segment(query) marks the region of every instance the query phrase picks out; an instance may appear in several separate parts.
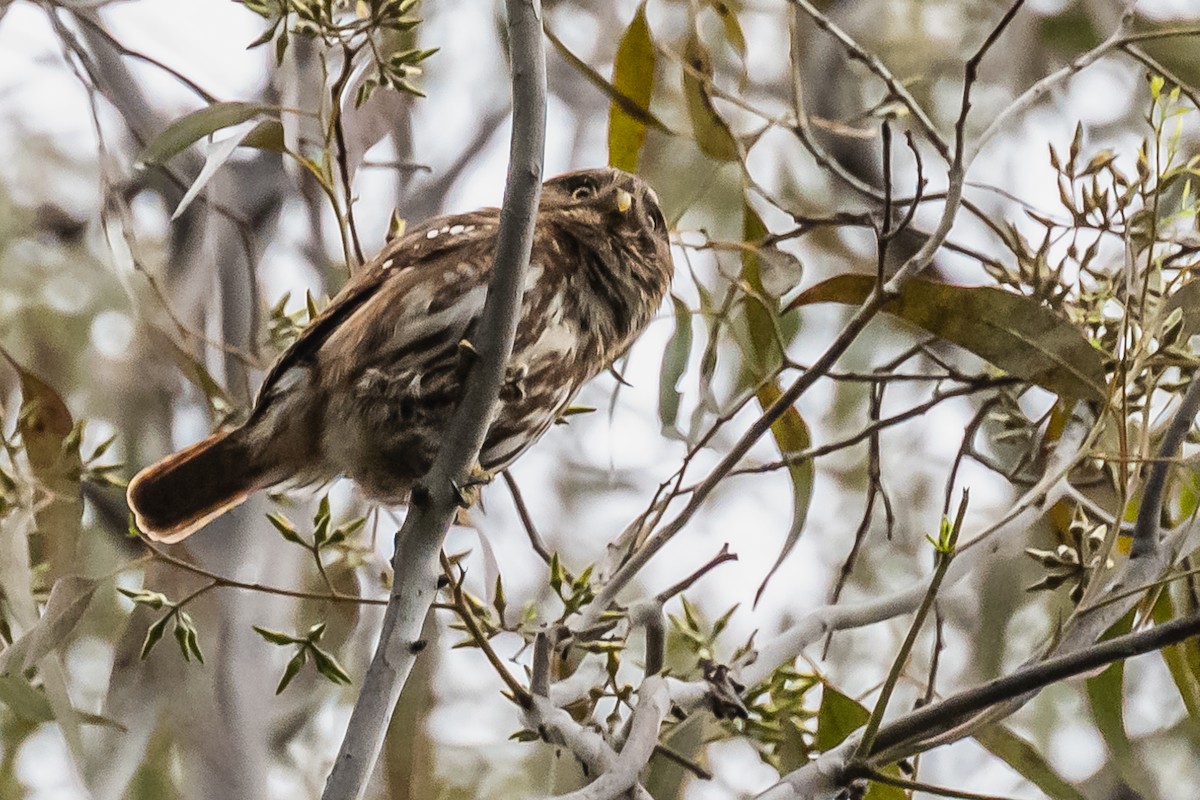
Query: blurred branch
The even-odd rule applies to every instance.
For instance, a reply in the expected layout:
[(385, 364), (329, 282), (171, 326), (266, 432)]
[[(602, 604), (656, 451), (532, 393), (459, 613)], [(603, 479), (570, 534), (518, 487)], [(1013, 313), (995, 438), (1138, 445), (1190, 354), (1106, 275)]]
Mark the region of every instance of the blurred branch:
[(435, 591), (439, 548), (461, 500), (458, 488), (468, 483), (490, 421), (515, 335), (540, 194), (545, 131), (546, 79), (539, 0), (506, 0), (512, 69), (513, 123), (508, 174), (491, 280), (474, 343), (480, 355), (465, 382), (463, 397), (454, 413), (432, 467), (413, 492), (413, 501), (397, 539), (394, 559), (395, 580), (375, 655), (365, 676), (344, 740), (324, 790), (323, 800), (356, 800), (362, 796), (379, 751), (390, 715), (419, 650), (414, 645)]
[(1071, 63), (1038, 81), (996, 116), (974, 144), (975, 153), (981, 151), (992, 138), (1015, 118), (1026, 112), (1047, 96), (1059, 85), (1114, 51), (1139, 42), (1181, 37), (1200, 36), (1200, 26), (1194, 25), (1134, 33), (1129, 32), (1137, 17), (1131, 3), (1116, 29), (1104, 42), (1076, 58)]
[[(887, 86), (890, 95), (903, 104), (917, 123), (921, 131), (943, 159), (950, 162), (951, 152), (945, 140), (938, 132), (933, 122), (915, 98), (877, 56), (861, 47), (853, 38), (807, 0), (789, 0), (790, 4), (797, 7), (810, 17), (816, 25), (840, 43), (853, 61), (859, 61)], [(1006, 23), (1001, 23), (1001, 31)]]
[(1025, 666), (1011, 674), (917, 710), (897, 719), (881, 728), (868, 762), (875, 765), (888, 764), (924, 749), (920, 742), (933, 733), (947, 730), (971, 715), (1014, 698), (1021, 698), (1052, 684), (1119, 661), (1179, 643), (1200, 633), (1200, 614), (1158, 625), (1146, 630), (1114, 638), (1077, 651)]

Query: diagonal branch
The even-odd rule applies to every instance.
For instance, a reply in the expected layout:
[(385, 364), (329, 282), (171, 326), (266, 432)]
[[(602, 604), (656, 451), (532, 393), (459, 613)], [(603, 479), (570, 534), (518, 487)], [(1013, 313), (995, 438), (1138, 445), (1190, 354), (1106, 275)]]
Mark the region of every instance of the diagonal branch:
[(479, 357), (467, 378), (462, 399), (453, 416), (433, 466), (413, 493), (413, 502), (397, 539), (393, 561), (395, 580), (375, 654), (365, 676), (344, 739), (322, 796), (323, 800), (357, 800), (361, 798), (377, 758), (395, 704), (424, 642), (419, 639), (421, 627), (436, 591), (438, 557), (444, 536), (459, 505), (459, 488), (468, 482), (491, 419), (515, 336), (540, 195), (544, 148), (546, 83), (540, 0), (506, 0), (509, 42), (512, 61), (513, 121), (509, 166), (491, 280), (475, 343)]

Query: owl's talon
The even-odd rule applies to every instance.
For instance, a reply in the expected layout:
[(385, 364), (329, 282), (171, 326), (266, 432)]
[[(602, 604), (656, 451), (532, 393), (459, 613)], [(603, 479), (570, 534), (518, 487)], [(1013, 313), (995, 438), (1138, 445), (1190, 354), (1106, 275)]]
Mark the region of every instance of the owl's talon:
[(469, 508), (478, 500), (481, 487), (492, 482), (496, 474), (476, 465), (471, 471), (466, 480), (461, 484), (453, 481), (452, 485), (457, 496), (458, 505), (463, 508)]
[(458, 342), (458, 346), (459, 356), (465, 361), (476, 361), (481, 356), (475, 347), (468, 339), (464, 338)]

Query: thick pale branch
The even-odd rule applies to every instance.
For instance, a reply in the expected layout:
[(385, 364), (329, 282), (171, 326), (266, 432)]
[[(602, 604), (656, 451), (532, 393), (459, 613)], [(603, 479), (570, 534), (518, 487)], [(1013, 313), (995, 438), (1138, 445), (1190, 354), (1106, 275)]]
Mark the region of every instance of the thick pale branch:
[(425, 648), (419, 633), (436, 591), (438, 553), (460, 499), (457, 487), (465, 485), (475, 464), (492, 415), (515, 335), (540, 195), (545, 127), (545, 68), (539, 0), (506, 0), (509, 39), (512, 58), (513, 124), (509, 167), (491, 282), (474, 344), (479, 357), (466, 382), (463, 399), (456, 410), (434, 464), (414, 494), (414, 501), (397, 540), (394, 560), (395, 581), (375, 654), (366, 674), (346, 734), (323, 793), (323, 800), (356, 800), (361, 797), (376, 760), (396, 701), (418, 654)]

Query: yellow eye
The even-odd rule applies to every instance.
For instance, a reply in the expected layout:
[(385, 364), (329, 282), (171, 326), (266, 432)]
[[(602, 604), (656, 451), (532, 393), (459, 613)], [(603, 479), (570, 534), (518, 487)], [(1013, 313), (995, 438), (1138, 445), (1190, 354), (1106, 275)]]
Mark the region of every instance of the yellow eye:
[(591, 187), (586, 185), (581, 185), (572, 191), (572, 198), (576, 200), (584, 200), (590, 198), (595, 194), (595, 190)]

